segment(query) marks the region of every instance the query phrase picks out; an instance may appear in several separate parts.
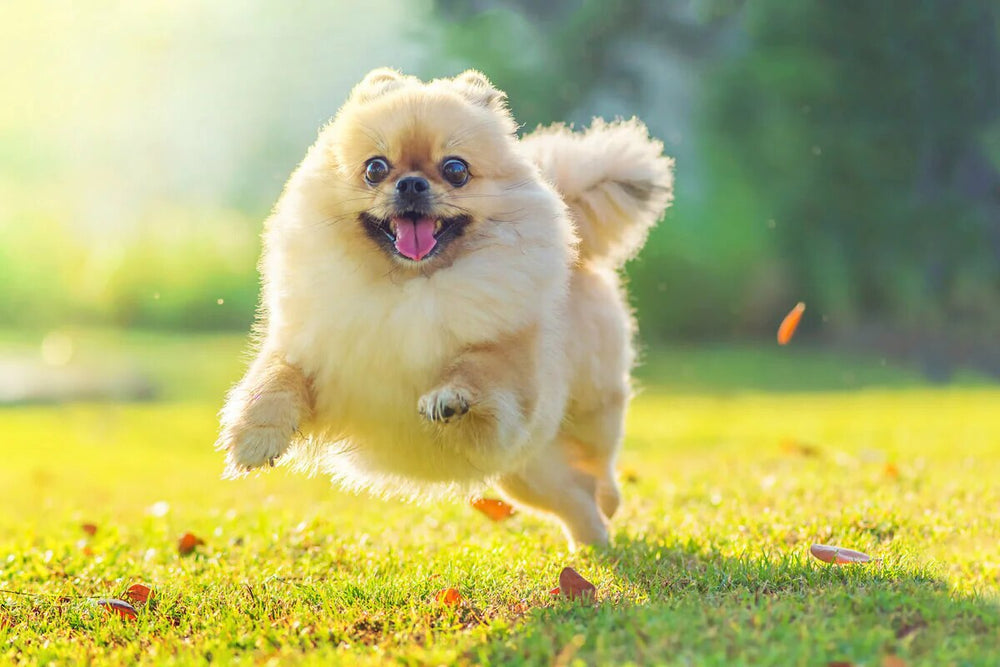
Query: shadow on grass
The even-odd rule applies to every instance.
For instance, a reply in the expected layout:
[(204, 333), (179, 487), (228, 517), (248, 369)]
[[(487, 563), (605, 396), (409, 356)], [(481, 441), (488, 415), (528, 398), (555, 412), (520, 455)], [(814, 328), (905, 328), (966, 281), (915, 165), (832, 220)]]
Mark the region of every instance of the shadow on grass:
[(592, 556), (592, 569), (604, 569), (615, 583), (602, 586), (599, 602), (591, 606), (567, 601), (535, 612), (479, 655), (503, 665), (520, 661), (569, 664), (578, 659), (587, 664), (666, 664), (727, 665), (731, 664), (822, 665), (839, 661), (860, 665), (881, 665), (886, 656), (899, 655), (909, 664), (991, 664), (1000, 653), (1000, 608), (995, 600), (953, 594), (942, 579), (906, 560), (847, 566), (826, 565), (804, 555), (805, 545), (794, 554), (726, 557), (692, 544), (655, 542), (644, 539), (620, 539), (615, 547)]

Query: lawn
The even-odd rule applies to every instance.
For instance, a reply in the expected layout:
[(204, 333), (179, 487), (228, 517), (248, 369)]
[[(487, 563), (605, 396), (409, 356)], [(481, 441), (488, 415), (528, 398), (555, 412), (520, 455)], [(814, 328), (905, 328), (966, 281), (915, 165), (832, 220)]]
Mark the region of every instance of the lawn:
[[(2, 514), (0, 527), (0, 662), (126, 664), (131, 663), (360, 664), (603, 664), (920, 665), (997, 664), (1000, 642), (1000, 390), (977, 381), (941, 388), (923, 387), (914, 372), (872, 360), (838, 358), (809, 351), (720, 348), (650, 352), (621, 465), (626, 500), (614, 526), (614, 547), (569, 554), (555, 525), (523, 513), (495, 524), (463, 502), (418, 506), (340, 493), (323, 480), (293, 476), (282, 469), (238, 482), (220, 481), (221, 457), (211, 449), (221, 394), (239, 371), (241, 342), (231, 337), (171, 338), (129, 336), (113, 342), (121, 354), (134, 357), (162, 382), (161, 399), (145, 403), (0, 408)], [(94, 603), (94, 598), (121, 597), (132, 583), (146, 583), (155, 593), (134, 619), (120, 618)], [(593, 605), (551, 596), (561, 569), (569, 564), (598, 587)], [(807, 548), (817, 542), (861, 549), (878, 559), (867, 565), (831, 566), (812, 559)], [(177, 539), (188, 531), (205, 541), (188, 556), (178, 554)], [(452, 586), (463, 596), (457, 607), (434, 603), (435, 592)], [(100, 359), (101, 336), (81, 337), (81, 355)]]

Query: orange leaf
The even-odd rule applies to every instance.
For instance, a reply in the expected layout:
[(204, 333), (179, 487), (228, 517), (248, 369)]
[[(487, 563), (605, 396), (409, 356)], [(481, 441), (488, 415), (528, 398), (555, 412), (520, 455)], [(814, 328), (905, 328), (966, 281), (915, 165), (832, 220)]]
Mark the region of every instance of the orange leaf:
[(861, 552), (838, 547), (817, 544), (813, 544), (810, 548), (811, 554), (818, 559), (826, 563), (845, 564), (866, 563), (871, 561), (871, 557)]
[(97, 531), (97, 526), (92, 523), (83, 523), (81, 526), (82, 531), (89, 536), (94, 536)]
[(138, 616), (136, 609), (130, 604), (122, 600), (107, 598), (102, 598), (95, 601), (97, 605), (101, 606), (111, 612), (117, 613), (122, 618), (134, 619)]
[(777, 342), (781, 345), (786, 345), (792, 338), (805, 310), (805, 303), (799, 302), (785, 317), (782, 321), (778, 329), (777, 336)]
[(884, 471), (884, 476), (894, 479), (898, 479), (900, 474), (897, 466), (894, 463), (890, 462), (885, 465)]
[(573, 569), (569, 567), (565, 567), (561, 572), (559, 576), (559, 581), (561, 593), (565, 596), (571, 599), (579, 599), (592, 600), (596, 593), (596, 587)]
[(438, 591), (435, 595), (435, 601), (442, 604), (453, 606), (460, 604), (462, 601), (462, 597), (458, 590), (454, 588), (448, 588)]
[(127, 589), (126, 596), (134, 603), (146, 603), (153, 593), (151, 588), (145, 585), (137, 583), (132, 585)]
[(469, 502), (473, 507), (483, 513), (493, 521), (497, 522), (505, 520), (515, 514), (515, 509), (502, 500), (490, 498), (479, 498)]
[(781, 448), (785, 453), (801, 455), (807, 457), (816, 457), (820, 456), (820, 450), (816, 445), (790, 438), (783, 438), (780, 444)]
[(562, 593), (560, 587), (555, 587), (548, 592), (552, 596), (558, 596)]
[(198, 545), (204, 545), (204, 541), (191, 533), (185, 533), (180, 539), (178, 543), (178, 552), (182, 555), (188, 555), (192, 553)]
[(882, 667), (907, 667), (906, 661), (899, 656), (890, 654), (885, 656), (882, 661)]

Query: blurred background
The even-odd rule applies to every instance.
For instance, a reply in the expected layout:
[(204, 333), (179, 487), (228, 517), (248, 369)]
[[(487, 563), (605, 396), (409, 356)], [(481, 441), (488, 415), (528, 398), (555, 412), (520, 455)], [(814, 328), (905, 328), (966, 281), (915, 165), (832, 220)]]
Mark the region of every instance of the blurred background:
[[(354, 83), (373, 67), (387, 65), (428, 78), (477, 67), (509, 94), (510, 107), (526, 131), (557, 120), (585, 124), (593, 117), (640, 116), (677, 160), (677, 200), (628, 272), (647, 361), (645, 377), (677, 387), (850, 388), (872, 384), (996, 381), (1000, 371), (1000, 12), (994, 0), (859, 2), (698, 0), (390, 1), (361, 6), (351, 2), (77, 2), (51, 0), (0, 7), (0, 393), (0, 403), (89, 397), (216, 397), (236, 377), (257, 298), (259, 231), (287, 176)], [(789, 349), (776, 349), (773, 333), (782, 316), (799, 300), (808, 305), (801, 329)], [(217, 379), (200, 384), (190, 371)]]

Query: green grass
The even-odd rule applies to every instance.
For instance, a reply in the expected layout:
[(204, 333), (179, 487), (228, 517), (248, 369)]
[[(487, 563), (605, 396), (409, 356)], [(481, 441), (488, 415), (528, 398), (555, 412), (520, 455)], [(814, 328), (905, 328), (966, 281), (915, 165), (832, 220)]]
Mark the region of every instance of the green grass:
[[(632, 413), (623, 461), (625, 503), (614, 524), (615, 546), (570, 555), (556, 527), (523, 513), (496, 525), (462, 503), (406, 504), (341, 493), (322, 480), (294, 476), (282, 470), (235, 483), (218, 480), (222, 460), (211, 448), (221, 392), (239, 371), (240, 339), (221, 337), (175, 340), (102, 334), (80, 343), (81, 355), (94, 354), (109, 340), (164, 382), (164, 401), (135, 405), (107, 404), (0, 408), (0, 500), (0, 588), (30, 595), (0, 593), (0, 663), (180, 663), (449, 664), (454, 663), (539, 664), (822, 665), (838, 660), (873, 666), (895, 653), (911, 665), (996, 664), (1000, 641), (1000, 391), (987, 387), (921, 388), (907, 369), (882, 369), (860, 390), (824, 393), (819, 369), (795, 392), (762, 391), (786, 382), (768, 375), (747, 356), (771, 358), (781, 371), (793, 364), (773, 351), (670, 351), (652, 358)], [(93, 604), (92, 597), (118, 597), (135, 581), (152, 585), (155, 595), (134, 620), (120, 620)], [(598, 586), (597, 604), (580, 604), (549, 596), (564, 565), (571, 565)], [(863, 549), (880, 560), (865, 566), (828, 567), (807, 555), (813, 541)], [(731, 376), (686, 390), (671, 360), (707, 371), (719, 354), (733, 359)], [(445, 587), (458, 587), (465, 600), (457, 609), (434, 604), (434, 592)], [(207, 542), (187, 558), (176, 553), (176, 541), (188, 530)], [(794, 354), (806, 368), (824, 369), (823, 355)], [(829, 377), (851, 367), (865, 373), (865, 360), (841, 360)], [(91, 539), (79, 527), (86, 521), (99, 526)]]

